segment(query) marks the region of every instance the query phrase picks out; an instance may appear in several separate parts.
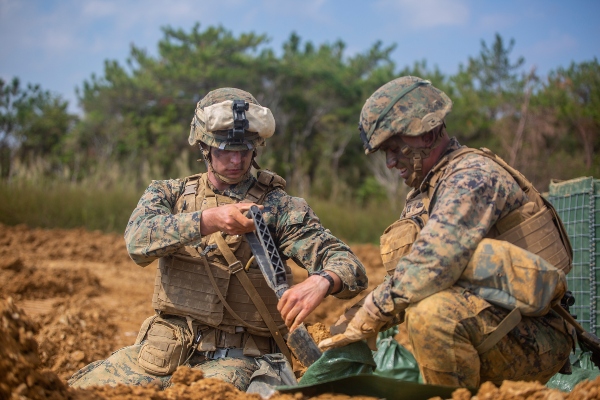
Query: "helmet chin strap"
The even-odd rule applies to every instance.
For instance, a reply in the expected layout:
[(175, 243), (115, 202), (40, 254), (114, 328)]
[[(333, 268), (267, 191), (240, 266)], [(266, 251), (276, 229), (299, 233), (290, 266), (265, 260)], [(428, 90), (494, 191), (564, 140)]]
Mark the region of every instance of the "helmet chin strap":
[(258, 165), (254, 159), (256, 155), (256, 149), (253, 150), (252, 159), (251, 165), (249, 166), (247, 171), (243, 175), (236, 179), (232, 179), (224, 176), (218, 173), (212, 166), (210, 150), (210, 145), (205, 148), (200, 144), (199, 146), (206, 166), (208, 170), (212, 172), (216, 179), (217, 179), (223, 183), (230, 185), (236, 184), (248, 178), (252, 166), (258, 167)]
[(414, 148), (406, 145), (401, 148), (401, 151), (405, 157), (409, 158), (412, 166), (412, 173), (405, 181), (406, 184), (411, 187), (418, 188), (422, 182), (424, 177), (423, 172), (422, 165), (424, 159), (428, 158), (432, 148)]
[(436, 138), (430, 147), (422, 148), (417, 148), (404, 145), (401, 149), (402, 154), (409, 159), (412, 165), (412, 174), (404, 181), (407, 185), (414, 188), (418, 188), (424, 180), (423, 167), (423, 160), (428, 158), (433, 150), (439, 145), (442, 139), (444, 130), (440, 128), (439, 132), (435, 132)]

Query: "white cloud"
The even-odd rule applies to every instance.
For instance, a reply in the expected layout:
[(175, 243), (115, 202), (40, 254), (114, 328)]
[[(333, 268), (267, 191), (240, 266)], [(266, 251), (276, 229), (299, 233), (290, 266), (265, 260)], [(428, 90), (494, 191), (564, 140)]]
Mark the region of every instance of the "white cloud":
[(466, 0), (421, 0), (417, 1), (409, 0), (381, 0), (375, 5), (380, 9), (393, 11), (397, 12), (397, 21), (399, 25), (405, 24), (413, 28), (421, 29), (442, 26), (460, 26), (464, 25), (469, 21), (470, 11), (466, 4)]

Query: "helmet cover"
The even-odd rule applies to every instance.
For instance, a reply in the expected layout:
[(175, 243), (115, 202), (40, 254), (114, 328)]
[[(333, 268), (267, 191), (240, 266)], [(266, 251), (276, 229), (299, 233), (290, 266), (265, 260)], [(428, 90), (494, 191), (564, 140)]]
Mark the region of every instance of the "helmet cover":
[[(273, 134), (275, 127), (275, 122), (270, 110), (261, 106), (255, 98), (248, 92), (234, 88), (220, 88), (210, 92), (198, 102), (191, 124), (190, 135), (188, 141), (192, 146), (201, 142), (209, 146), (227, 150), (240, 151), (251, 149), (265, 145), (265, 139)], [(250, 127), (244, 131), (244, 141), (240, 143), (229, 143), (228, 138), (229, 129), (226, 129), (227, 121), (233, 122), (233, 113), (231, 106), (234, 100), (244, 100), (250, 107), (246, 118), (250, 121)], [(206, 127), (217, 127), (216, 129), (210, 130)], [(224, 110), (226, 105), (230, 110)]]
[(444, 118), (452, 110), (452, 102), (446, 94), (432, 86), (430, 82), (417, 77), (405, 76), (391, 81), (382, 86), (369, 97), (362, 108), (359, 127), (366, 154), (377, 151), (383, 142), (395, 135), (418, 136), (430, 131), (443, 123)]

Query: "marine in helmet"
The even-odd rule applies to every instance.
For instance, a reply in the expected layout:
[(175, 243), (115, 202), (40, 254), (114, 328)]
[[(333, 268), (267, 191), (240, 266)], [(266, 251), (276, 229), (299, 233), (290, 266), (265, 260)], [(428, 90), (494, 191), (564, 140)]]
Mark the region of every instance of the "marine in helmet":
[[(165, 388), (178, 365), (186, 365), (203, 371), (205, 377), (219, 378), (244, 391), (266, 393), (269, 385), (293, 385), (297, 382), (290, 363), (290, 352), (282, 338), (299, 324), (330, 294), (341, 299), (352, 298), (366, 288), (368, 283), (364, 268), (349, 247), (326, 230), (304, 199), (290, 196), (285, 191), (285, 181), (274, 172), (260, 169), (255, 161), (256, 151), (275, 131), (275, 120), (270, 110), (260, 105), (250, 93), (234, 88), (222, 88), (210, 92), (197, 104), (191, 124), (189, 144), (200, 147), (208, 171), (182, 179), (153, 181), (144, 193), (129, 220), (125, 233), (126, 245), (132, 260), (142, 267), (158, 261), (152, 305), (156, 312), (145, 321), (140, 330), (135, 344), (113, 353), (108, 359), (91, 364), (74, 374), (68, 383), (74, 387), (108, 384), (141, 385), (154, 382)], [(279, 300), (266, 283), (243, 234), (254, 230), (254, 222), (244, 215), (253, 204), (259, 205), (283, 260), (290, 259), (308, 271), (309, 278), (289, 288)], [(292, 284), (291, 270), (287, 266), (288, 283)], [(257, 170), (256, 177), (251, 171), (253, 165)]]
[(380, 330), (402, 323), (407, 336), (407, 342), (419, 365), (424, 383), (475, 388), (487, 380), (499, 385), (504, 380), (548, 381), (558, 370), (567, 371), (569, 354), (574, 347), (574, 330), (551, 308), (559, 302), (566, 290), (565, 274), (571, 269), (572, 251), (561, 221), (551, 212), (552, 206), (543, 199), (527, 179), (487, 149), (473, 149), (460, 145), (457, 139), (449, 137), (444, 120), (453, 107), (450, 98), (427, 81), (417, 77), (404, 76), (385, 84), (368, 98), (361, 112), (359, 129), (366, 153), (385, 152), (387, 167), (398, 169), (406, 184), (413, 188), (408, 195), (400, 219), (387, 228), (381, 238), (381, 256), (389, 277), (364, 298), (361, 308), (341, 318), (336, 329), (342, 332), (318, 345), (324, 350), (364, 339), (372, 341)]

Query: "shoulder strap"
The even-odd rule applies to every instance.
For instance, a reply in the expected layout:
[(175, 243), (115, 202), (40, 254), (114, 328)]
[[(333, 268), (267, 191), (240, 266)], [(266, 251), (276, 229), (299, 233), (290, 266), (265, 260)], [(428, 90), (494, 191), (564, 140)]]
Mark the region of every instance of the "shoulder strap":
[(195, 211), (195, 203), (199, 180), (202, 179), (202, 174), (197, 174), (184, 178), (185, 185), (184, 192), (178, 200), (176, 206), (175, 213), (181, 213)]
[(283, 178), (272, 171), (265, 169), (257, 171), (257, 180), (253, 186), (247, 192), (245, 199), (256, 204), (261, 204), (266, 194), (276, 188), (281, 188), (285, 190), (286, 182)]
[(555, 208), (548, 200), (544, 198), (528, 179), (521, 173), (507, 163), (500, 157), (487, 148), (475, 149), (473, 148), (463, 147), (443, 157), (432, 169), (433, 173), (428, 190), (429, 201), (431, 199), (439, 182), (443, 178), (446, 165), (455, 159), (460, 158), (468, 154), (473, 153), (489, 158), (495, 162), (509, 173), (532, 202), (536, 204), (540, 211), (545, 207), (550, 210), (555, 225), (559, 233), (560, 239), (566, 250), (571, 264), (573, 259), (573, 252), (567, 231)]
[[(213, 236), (221, 252), (228, 262), (231, 273), (237, 277), (249, 296), (268, 328), (280, 350), (286, 357), (292, 364), (291, 355), (280, 330), (277, 326), (260, 295), (248, 277), (243, 266), (233, 253), (223, 238), (220, 232), (215, 232)], [(226, 303), (225, 299), (220, 299), (235, 319), (240, 319), (238, 315), (231, 310), (231, 307)], [(246, 327), (248, 325), (242, 321)], [(217, 288), (219, 294), (220, 292)]]
[(428, 186), (427, 190), (428, 194), (428, 201), (426, 205), (428, 210), (430, 201), (436, 189), (438, 184), (443, 177), (447, 167), (450, 163), (456, 159), (460, 158), (467, 154), (475, 152), (479, 152), (479, 150), (471, 148), (464, 146), (442, 157), (430, 171), (431, 177), (428, 181)]
[(564, 225), (553, 204), (543, 197), (528, 179), (520, 172), (508, 164), (500, 157), (487, 148), (481, 148), (480, 153), (478, 150), (478, 153), (491, 159), (494, 161), (507, 171), (515, 180), (527, 195), (530, 201), (534, 201), (541, 211), (544, 207), (550, 210), (561, 240), (566, 250), (571, 264), (573, 260), (573, 251), (568, 234)]
[(515, 308), (504, 318), (488, 336), (483, 342), (476, 347), (476, 350), (480, 355), (488, 351), (513, 329), (517, 326), (522, 319), (522, 316), (519, 309)]

